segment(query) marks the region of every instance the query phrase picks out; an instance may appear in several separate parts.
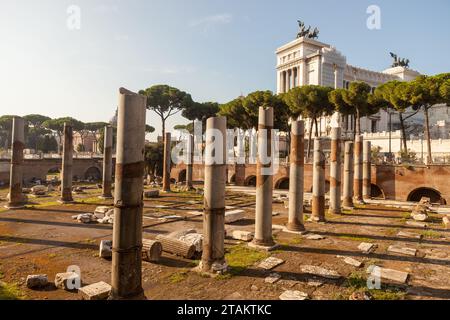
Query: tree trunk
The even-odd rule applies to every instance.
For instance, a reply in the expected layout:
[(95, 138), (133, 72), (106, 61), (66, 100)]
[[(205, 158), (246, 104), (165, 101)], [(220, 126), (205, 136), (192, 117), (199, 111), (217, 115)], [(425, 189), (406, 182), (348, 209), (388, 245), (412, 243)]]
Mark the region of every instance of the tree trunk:
[(355, 125), (355, 129), (356, 135), (361, 135), (361, 131), (360, 116), (360, 112), (357, 108), (356, 113), (356, 117), (355, 121), (356, 121)]
[(407, 141), (406, 138), (406, 129), (404, 123), (403, 115), (400, 111), (399, 116), (402, 133), (402, 143), (405, 154), (408, 155)]
[(310, 119), (310, 121), (309, 136), (308, 141), (307, 155), (306, 157), (308, 161), (310, 159), (311, 145), (312, 136), (313, 124), (313, 119)]
[(165, 129), (165, 121), (164, 117), (161, 117), (162, 127), (162, 138), (164, 142), (166, 130)]
[(428, 157), (428, 164), (433, 164), (432, 154), (431, 145), (431, 139), (429, 123), (429, 117), (428, 106), (424, 106), (425, 122), (425, 133), (427, 141)]
[(315, 128), (315, 137), (319, 137), (318, 123), (317, 118), (314, 118)]

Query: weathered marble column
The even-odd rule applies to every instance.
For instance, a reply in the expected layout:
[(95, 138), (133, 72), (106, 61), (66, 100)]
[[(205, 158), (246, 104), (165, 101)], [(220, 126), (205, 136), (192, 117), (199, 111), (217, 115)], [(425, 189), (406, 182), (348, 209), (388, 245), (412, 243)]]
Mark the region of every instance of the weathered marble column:
[(323, 140), (320, 138), (316, 138), (314, 141), (314, 148), (313, 171), (313, 182), (312, 205), (312, 213), (311, 220), (317, 222), (325, 222), (325, 161), (325, 157), (323, 151)]
[(273, 192), (273, 162), (272, 147), (273, 139), (272, 135), (273, 123), (273, 108), (269, 108), (259, 107), (258, 143), (257, 170), (256, 174), (257, 178), (256, 195), (255, 233), (255, 237), (250, 246), (271, 249), (275, 244), (272, 235), (272, 214)]
[(187, 153), (186, 174), (186, 188), (189, 190), (193, 189), (193, 172), (194, 152), (194, 136), (190, 134), (187, 138)]
[(111, 280), (112, 289), (110, 299), (140, 299), (144, 297), (142, 286), (142, 274), (141, 267), (142, 261), (143, 190), (145, 135), (146, 105), (146, 98), (120, 87), (119, 96), (116, 165), (114, 200), (115, 205), (114, 214), (113, 239), (112, 271)]
[(8, 203), (6, 207), (12, 209), (16, 209), (23, 208), (25, 201), (25, 197), (22, 192), (23, 170), (23, 151), (25, 143), (24, 136), (24, 119), (19, 117), (14, 117), (12, 120), (12, 154), (10, 166), (10, 179), (9, 194)]
[(63, 142), (63, 153), (61, 179), (61, 196), (60, 203), (69, 203), (73, 202), (72, 191), (73, 169), (73, 129), (71, 125), (64, 123)]
[(112, 199), (112, 191), (111, 193), (112, 186), (112, 154), (113, 134), (113, 130), (111, 126), (106, 126), (104, 129), (104, 147), (103, 170), (103, 192), (101, 198), (108, 199)]
[(354, 193), (354, 201), (357, 203), (363, 203), (362, 187), (363, 177), (363, 137), (360, 135), (356, 135), (355, 139), (354, 152), (354, 185), (353, 189)]
[(365, 141), (364, 143), (363, 154), (363, 199), (366, 200), (370, 200), (371, 198), (371, 142), (369, 141)]
[(346, 142), (345, 145), (344, 169), (343, 197), (343, 208), (354, 208), (353, 199), (353, 178), (354, 162), (353, 158), (354, 154), (353, 147), (354, 146), (353, 142)]
[(170, 186), (170, 182), (171, 160), (171, 133), (165, 133), (164, 142), (164, 148), (163, 179), (163, 192), (171, 192)]
[(304, 121), (292, 121), (291, 126), (291, 142), (290, 165), (290, 174), (289, 197), (289, 215), (287, 227), (289, 231), (299, 232), (305, 230), (303, 216), (304, 171)]
[(331, 145), (330, 168), (330, 205), (329, 212), (333, 214), (341, 214), (341, 155), (341, 128), (332, 128), (331, 133)]
[(225, 237), (225, 201), (227, 144), (226, 143), (226, 117), (214, 117), (207, 120), (206, 135), (205, 162), (205, 179), (203, 228), (204, 232), (203, 253), (200, 268), (202, 272), (217, 273), (225, 272), (227, 269), (225, 258), (224, 241)]

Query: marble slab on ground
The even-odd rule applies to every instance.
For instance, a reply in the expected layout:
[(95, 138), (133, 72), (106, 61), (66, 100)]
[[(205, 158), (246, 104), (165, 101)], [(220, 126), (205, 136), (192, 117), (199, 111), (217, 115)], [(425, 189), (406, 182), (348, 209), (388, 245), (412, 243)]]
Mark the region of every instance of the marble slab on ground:
[(229, 211), (225, 212), (225, 223), (227, 224), (236, 222), (244, 219), (245, 217), (245, 211), (243, 210), (236, 210), (232, 211)]
[(407, 221), (406, 224), (410, 226), (418, 227), (422, 228), (426, 228), (429, 226), (426, 223), (414, 221)]
[(267, 270), (271, 270), (280, 265), (284, 263), (284, 260), (273, 257), (269, 257), (261, 262), (258, 266), (259, 268)]
[(403, 238), (417, 239), (419, 240), (423, 238), (423, 236), (419, 234), (415, 233), (401, 231), (401, 232), (398, 233), (397, 236)]
[(389, 252), (406, 255), (411, 256), (416, 256), (418, 251), (417, 249), (399, 246), (400, 245), (392, 245), (388, 248), (388, 252)]
[(273, 273), (269, 275), (270, 276), (265, 278), (265, 283), (272, 284), (276, 283), (277, 282), (281, 279), (281, 275), (277, 273)]
[(343, 256), (336, 256), (339, 258), (343, 259), (343, 260), (346, 264), (354, 266), (354, 267), (359, 268), (363, 265), (363, 263), (351, 257)]
[(300, 291), (297, 291), (287, 290), (280, 295), (279, 299), (288, 301), (289, 300), (304, 300), (308, 299), (308, 294)]
[(383, 268), (373, 265), (372, 265), (367, 269), (367, 273), (372, 274), (370, 275), (376, 278), (377, 277), (382, 277), (380, 278), (403, 284), (407, 282), (409, 275), (408, 273), (396, 270), (391, 269)]
[(339, 273), (333, 270), (329, 270), (318, 266), (307, 265), (304, 265), (300, 266), (300, 271), (304, 273), (310, 274), (315, 276), (334, 280), (339, 279), (342, 277)]
[(369, 254), (373, 252), (377, 249), (377, 245), (372, 243), (361, 243), (358, 247), (359, 250), (363, 252), (361, 253), (368, 254)]

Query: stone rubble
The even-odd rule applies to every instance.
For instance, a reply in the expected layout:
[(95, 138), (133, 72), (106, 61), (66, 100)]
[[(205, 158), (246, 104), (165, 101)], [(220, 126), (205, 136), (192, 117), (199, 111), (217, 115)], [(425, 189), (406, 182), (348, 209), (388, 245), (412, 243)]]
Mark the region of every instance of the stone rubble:
[(337, 272), (333, 270), (329, 270), (321, 267), (309, 265), (304, 265), (300, 267), (300, 272), (310, 274), (315, 276), (334, 280), (340, 279), (342, 276)]
[(149, 199), (154, 198), (158, 198), (159, 196), (159, 190), (152, 190), (150, 191), (145, 191), (144, 194), (144, 198)]
[(406, 238), (419, 239), (419, 240), (423, 238), (423, 236), (419, 234), (408, 232), (401, 231), (396, 235), (401, 238)]
[(307, 295), (309, 294), (299, 291), (297, 291), (287, 290), (280, 295), (279, 299), (282, 300), (292, 300), (290, 301), (297, 300), (307, 300), (309, 296)]
[(429, 226), (425, 223), (414, 221), (407, 221), (406, 224), (410, 226), (422, 228), (426, 228)]
[(73, 286), (79, 279), (80, 283), (81, 283), (80, 277), (77, 273), (73, 272), (66, 272), (64, 273), (60, 273), (56, 274), (54, 283), (57, 288), (62, 289), (67, 291), (71, 291), (75, 289)]
[(406, 255), (411, 256), (416, 256), (418, 251), (417, 249), (404, 247), (399, 246), (395, 245), (391, 245), (388, 249), (387, 251), (389, 252)]
[(112, 241), (110, 240), (102, 240), (99, 247), (99, 257), (106, 259), (111, 258), (112, 256)]
[(445, 229), (449, 230), (450, 228), (450, 215), (447, 215), (443, 217), (443, 224), (445, 228)]
[(253, 233), (251, 232), (246, 231), (234, 230), (231, 235), (231, 236), (233, 239), (243, 241), (248, 242), (253, 240)]
[(337, 256), (337, 258), (341, 258), (346, 264), (351, 265), (357, 268), (360, 268), (363, 264), (363, 263), (353, 258), (344, 256)]
[(79, 295), (80, 295), (82, 300), (104, 300), (108, 299), (109, 296), (111, 291), (111, 286), (108, 284), (104, 282), (100, 282), (86, 286), (83, 287), (78, 290)]
[(307, 234), (306, 236), (305, 234), (305, 239), (310, 240), (322, 240), (327, 238), (321, 235), (313, 234)]
[(236, 222), (244, 219), (245, 217), (245, 211), (243, 210), (236, 210), (232, 211), (227, 211), (225, 214), (225, 224), (228, 224)]
[(358, 248), (362, 253), (367, 254), (373, 253), (377, 248), (377, 246), (376, 244), (368, 243), (361, 243), (358, 247)]
[(273, 257), (269, 257), (261, 262), (258, 266), (258, 268), (264, 269), (267, 270), (271, 270), (280, 265), (284, 263), (284, 260)]
[(35, 289), (42, 288), (48, 285), (48, 279), (47, 275), (43, 275), (28, 275), (26, 279), (26, 283), (27, 287), (31, 289)]
[(265, 283), (272, 284), (276, 283), (277, 282), (281, 279), (281, 275), (277, 273), (273, 273), (271, 274), (267, 277), (265, 279)]
[(367, 272), (369, 274), (373, 277), (375, 277), (375, 278), (379, 276), (383, 279), (392, 281), (403, 284), (407, 283), (407, 281), (409, 277), (409, 273), (391, 269), (383, 268), (373, 265), (372, 265), (368, 267)]

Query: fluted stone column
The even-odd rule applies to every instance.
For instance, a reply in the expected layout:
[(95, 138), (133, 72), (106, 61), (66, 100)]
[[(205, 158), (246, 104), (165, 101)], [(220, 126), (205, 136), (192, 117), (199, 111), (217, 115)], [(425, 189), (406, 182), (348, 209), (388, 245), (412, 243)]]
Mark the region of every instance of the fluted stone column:
[(25, 143), (24, 134), (24, 119), (19, 117), (14, 117), (12, 120), (12, 154), (10, 166), (10, 181), (8, 203), (6, 207), (10, 209), (16, 209), (23, 208), (26, 201), (26, 199), (22, 192), (23, 170), (23, 152)]
[(330, 206), (329, 211), (333, 214), (341, 214), (341, 128), (332, 128), (331, 133), (331, 146), (330, 169)]
[(103, 170), (103, 192), (101, 198), (106, 199), (111, 199), (112, 197), (112, 154), (113, 134), (113, 130), (111, 126), (106, 126), (104, 129), (104, 147)]
[(61, 176), (62, 174), (61, 183), (61, 197), (60, 202), (65, 203), (69, 203), (73, 202), (72, 191), (73, 169), (73, 127), (65, 122), (64, 126), (63, 149), (62, 169)]
[(272, 135), (273, 123), (273, 108), (269, 108), (259, 107), (258, 143), (257, 170), (256, 174), (257, 178), (256, 195), (255, 233), (255, 237), (250, 246), (268, 249), (273, 248), (275, 244), (272, 235), (272, 214), (273, 192), (273, 162), (272, 147), (273, 139)]
[(313, 183), (312, 206), (312, 213), (311, 220), (317, 222), (325, 222), (325, 161), (325, 157), (323, 151), (323, 140), (320, 138), (316, 138), (314, 141), (314, 149), (313, 172)]
[(225, 272), (228, 268), (225, 259), (224, 241), (225, 237), (225, 201), (227, 144), (226, 143), (226, 117), (214, 117), (207, 120), (206, 137), (205, 162), (205, 176), (203, 228), (204, 232), (203, 251), (200, 270), (204, 272), (215, 273)]
[(114, 214), (113, 243), (111, 293), (110, 299), (140, 299), (144, 297), (142, 286), (142, 248), (143, 190), (145, 135), (146, 103), (146, 98), (121, 87), (119, 97), (117, 139), (117, 149), (114, 200), (115, 205)]
[(189, 135), (187, 139), (187, 154), (186, 175), (186, 188), (189, 190), (193, 189), (193, 172), (194, 152), (194, 137), (193, 135)]
[(304, 121), (293, 121), (291, 124), (291, 142), (290, 165), (290, 174), (289, 197), (289, 215), (287, 227), (289, 231), (299, 232), (305, 230), (303, 216), (304, 171)]
[(354, 146), (353, 142), (346, 142), (345, 145), (344, 168), (344, 173), (343, 196), (343, 208), (354, 208), (353, 199), (353, 178), (354, 162), (353, 158), (354, 154), (353, 146)]
[(363, 154), (363, 199), (366, 200), (370, 200), (371, 198), (371, 142), (369, 141), (365, 141), (364, 143)]
[(354, 201), (357, 203), (363, 203), (362, 187), (363, 177), (363, 137), (360, 135), (356, 135), (355, 139), (354, 154), (354, 183), (353, 192), (354, 190)]
[(169, 192), (171, 191), (170, 186), (170, 182), (171, 160), (171, 133), (165, 133), (164, 142), (164, 148), (163, 179), (163, 192)]

